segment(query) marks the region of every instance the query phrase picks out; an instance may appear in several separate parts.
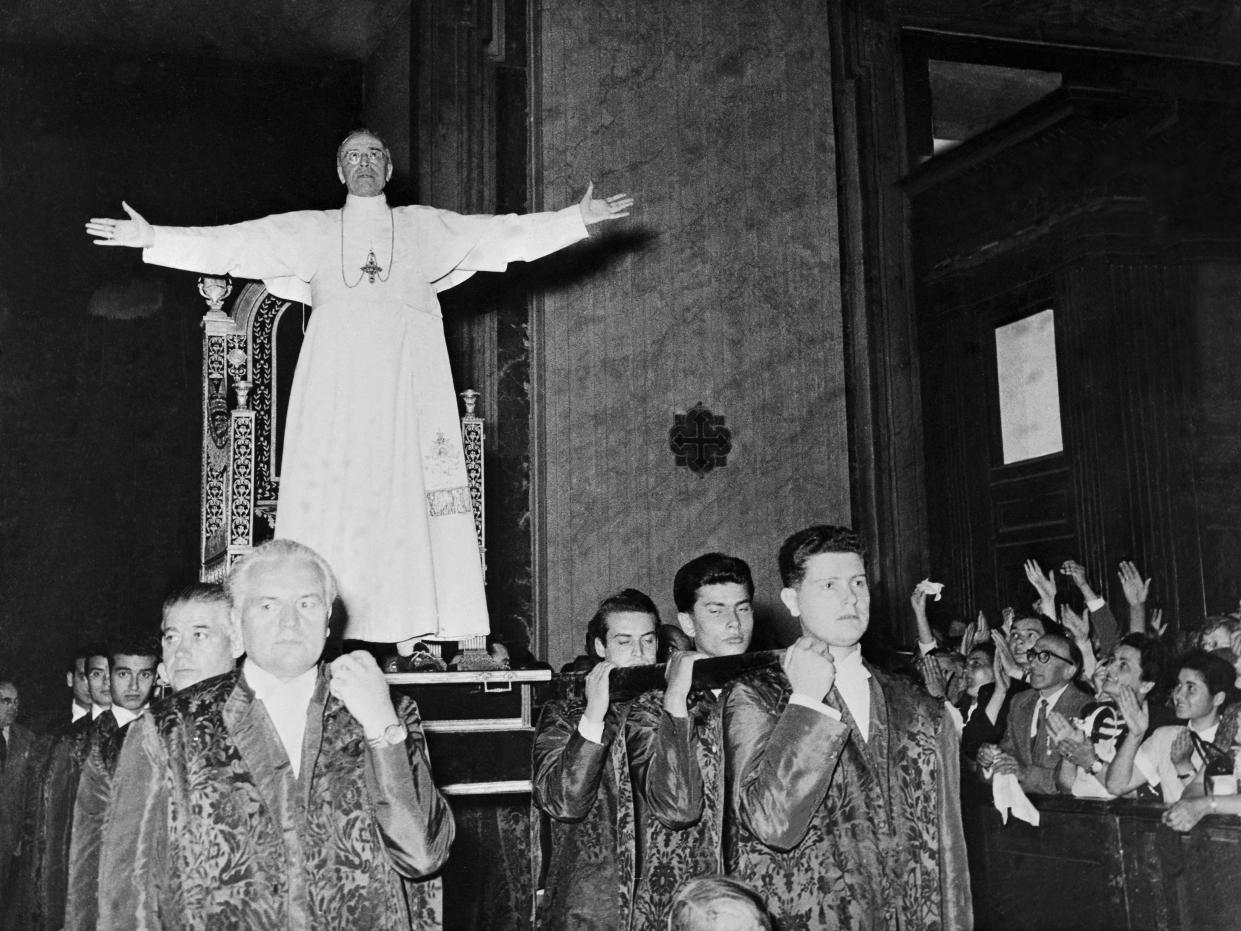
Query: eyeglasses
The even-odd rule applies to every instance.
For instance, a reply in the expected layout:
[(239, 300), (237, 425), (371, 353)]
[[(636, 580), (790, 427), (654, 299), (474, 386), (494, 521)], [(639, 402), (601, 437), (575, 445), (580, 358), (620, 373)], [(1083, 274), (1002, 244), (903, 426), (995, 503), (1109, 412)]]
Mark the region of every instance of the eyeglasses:
[(352, 166), (356, 166), (364, 161), (368, 164), (375, 164), (385, 159), (385, 152), (381, 149), (374, 148), (366, 150), (350, 150), (342, 154), (342, 160)]
[(1060, 655), (1060, 654), (1047, 650), (1040, 650), (1036, 651), (1031, 651), (1029, 655), (1034, 659), (1043, 664), (1049, 663), (1052, 657), (1060, 660), (1070, 665), (1075, 665), (1073, 661)]
[(0, 697), (0, 705), (17, 705), (19, 700), (17, 697)]

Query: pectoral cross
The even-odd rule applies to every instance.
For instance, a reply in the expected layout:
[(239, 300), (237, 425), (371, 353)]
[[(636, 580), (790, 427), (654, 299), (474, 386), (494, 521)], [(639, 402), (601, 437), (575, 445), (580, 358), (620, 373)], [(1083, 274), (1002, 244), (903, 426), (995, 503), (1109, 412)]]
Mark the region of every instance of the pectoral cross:
[(368, 255), (366, 264), (359, 269), (368, 276), (369, 283), (375, 283), (376, 275), (384, 270), (377, 264), (374, 252), (371, 250)]

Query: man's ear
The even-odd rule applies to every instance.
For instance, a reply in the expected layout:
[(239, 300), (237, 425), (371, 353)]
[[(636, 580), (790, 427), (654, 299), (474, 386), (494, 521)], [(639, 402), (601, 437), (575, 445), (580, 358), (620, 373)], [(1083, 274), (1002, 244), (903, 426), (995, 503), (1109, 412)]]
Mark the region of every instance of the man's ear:
[(685, 612), (678, 612), (677, 617), (680, 628), (686, 635), (692, 638), (696, 637), (696, 631), (693, 619), (692, 614)]
[(606, 648), (603, 640), (597, 637), (594, 640), (594, 646), (596, 653), (599, 658), (604, 658), (606, 654)]
[(394, 171), (394, 167), (390, 159), (388, 160), (386, 176), (385, 182), (390, 181)]
[(74, 685), (74, 681), (75, 673), (70, 672), (66, 674), (66, 683), (69, 688), (72, 689)]
[(799, 597), (797, 589), (789, 587), (781, 589), (780, 597), (786, 608), (793, 617), (800, 617)]
[(337, 166), (337, 174), (340, 181), (343, 185), (345, 182), (345, 178), (342, 167), (338, 161)]

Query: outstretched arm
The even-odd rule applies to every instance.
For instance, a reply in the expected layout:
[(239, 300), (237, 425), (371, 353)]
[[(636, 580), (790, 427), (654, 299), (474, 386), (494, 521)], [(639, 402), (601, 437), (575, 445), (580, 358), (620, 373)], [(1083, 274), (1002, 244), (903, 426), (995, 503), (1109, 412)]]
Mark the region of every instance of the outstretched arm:
[(85, 225), (86, 233), (95, 238), (95, 244), (103, 246), (124, 246), (138, 248), (146, 248), (154, 245), (154, 234), (152, 226), (138, 213), (122, 200), (122, 207), (130, 219), (91, 218)]

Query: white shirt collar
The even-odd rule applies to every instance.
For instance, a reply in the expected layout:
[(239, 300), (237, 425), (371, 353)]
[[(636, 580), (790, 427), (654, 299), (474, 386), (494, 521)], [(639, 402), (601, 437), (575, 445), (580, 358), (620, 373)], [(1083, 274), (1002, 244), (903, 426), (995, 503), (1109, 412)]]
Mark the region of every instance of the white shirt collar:
[(259, 699), (267, 702), (268, 698), (279, 701), (298, 701), (304, 694), (304, 704), (308, 705), (314, 689), (318, 674), (318, 667), (314, 666), (298, 676), (286, 682), (258, 666), (253, 660), (247, 657), (243, 664), (243, 671), (246, 681)]
[(137, 712), (133, 712), (118, 705), (114, 704), (110, 710), (117, 723), (118, 727), (123, 727), (139, 717), (147, 710), (145, 705)]
[(351, 213), (358, 212), (365, 214), (383, 214), (387, 212), (388, 206), (385, 193), (381, 193), (375, 196), (369, 197), (347, 194), (345, 206)]
[(299, 775), (308, 711), (318, 681), (318, 667), (314, 666), (286, 683), (255, 664), (248, 657), (243, 664), (243, 676), (254, 692), (256, 699), (262, 702), (286, 752), (294, 777)]
[(91, 715), (91, 719), (94, 720), (98, 718), (100, 714), (107, 710), (107, 709), (102, 706), (92, 702), (90, 713)]
[[(1207, 743), (1213, 742), (1217, 733), (1219, 725), (1219, 720), (1215, 724), (1201, 731), (1194, 731), (1200, 739)], [(1187, 725), (1190, 730), (1194, 730), (1191, 725)]]
[(72, 721), (75, 722), (81, 718), (91, 713), (91, 709), (88, 707), (85, 708), (81, 706), (75, 701), (73, 701), (71, 706), (72, 710)]
[[(1063, 686), (1046, 698), (1047, 706), (1049, 711), (1054, 708), (1056, 704), (1064, 693), (1072, 683), (1070, 682), (1063, 685)], [(1042, 699), (1042, 694), (1039, 698)]]
[(852, 651), (839, 657), (833, 650), (833, 657), (838, 677), (852, 678), (859, 677), (863, 680), (871, 679), (871, 675), (864, 665), (861, 650), (855, 647)]

